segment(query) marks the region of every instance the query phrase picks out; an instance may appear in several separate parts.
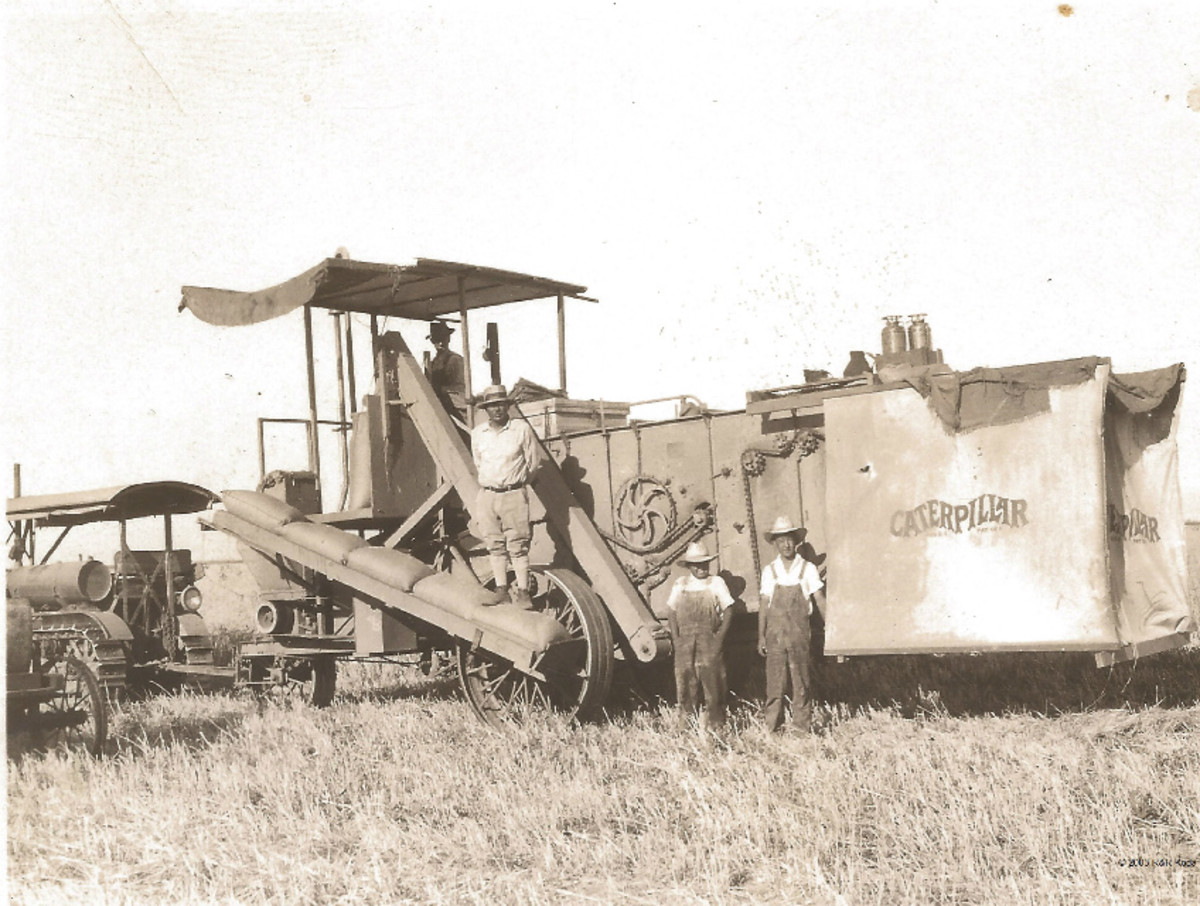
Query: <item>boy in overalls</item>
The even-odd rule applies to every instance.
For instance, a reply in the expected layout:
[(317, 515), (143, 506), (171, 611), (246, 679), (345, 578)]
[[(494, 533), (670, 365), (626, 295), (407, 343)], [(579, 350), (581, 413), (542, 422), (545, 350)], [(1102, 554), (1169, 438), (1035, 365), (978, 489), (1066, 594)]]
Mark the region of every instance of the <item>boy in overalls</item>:
[(779, 555), (762, 571), (758, 628), (759, 653), (766, 658), (766, 722), (769, 731), (777, 731), (783, 724), (784, 697), (790, 679), (792, 698), (792, 718), (794, 726), (803, 733), (809, 732), (811, 724), (811, 703), (809, 693), (810, 624), (814, 596), (824, 595), (824, 586), (816, 566), (798, 555), (798, 536), (803, 530), (781, 515), (764, 537), (773, 543)]
[(710, 563), (717, 556), (709, 553), (702, 541), (692, 542), (679, 561), (687, 566), (690, 574), (676, 580), (667, 603), (669, 625), (674, 646), (674, 663), (678, 701), (684, 721), (700, 711), (702, 697), (704, 709), (704, 725), (712, 730), (724, 727), (726, 714), (726, 679), (723, 655), (723, 643), (731, 621), (730, 610), (734, 601), (722, 577), (710, 575)]

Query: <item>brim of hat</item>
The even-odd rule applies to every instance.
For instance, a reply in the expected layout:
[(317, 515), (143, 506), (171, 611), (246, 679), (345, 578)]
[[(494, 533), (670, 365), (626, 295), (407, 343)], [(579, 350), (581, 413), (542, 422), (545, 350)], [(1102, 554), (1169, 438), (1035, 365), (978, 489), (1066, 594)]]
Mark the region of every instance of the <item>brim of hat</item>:
[(701, 558), (680, 558), (679, 562), (686, 564), (698, 564), (707, 563), (718, 558), (718, 555), (714, 554)]
[(795, 527), (784, 531), (768, 531), (764, 533), (764, 537), (768, 540), (772, 540), (775, 538), (784, 536), (797, 534), (804, 530), (803, 527)]
[(505, 397), (498, 399), (493, 399), (479, 402), (477, 405), (486, 408), (497, 405), (511, 405), (513, 401), (510, 397)]

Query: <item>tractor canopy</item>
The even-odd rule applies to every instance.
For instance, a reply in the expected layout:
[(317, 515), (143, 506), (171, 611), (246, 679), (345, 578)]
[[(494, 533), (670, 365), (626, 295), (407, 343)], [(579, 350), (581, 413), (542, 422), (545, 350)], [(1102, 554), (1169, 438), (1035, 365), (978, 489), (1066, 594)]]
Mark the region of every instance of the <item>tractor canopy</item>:
[(154, 481), (94, 490), (8, 498), (6, 510), (9, 521), (28, 520), (42, 526), (74, 526), (97, 522), (129, 520), (153, 515), (188, 514), (206, 510), (218, 499), (217, 495), (198, 485), (176, 481)]

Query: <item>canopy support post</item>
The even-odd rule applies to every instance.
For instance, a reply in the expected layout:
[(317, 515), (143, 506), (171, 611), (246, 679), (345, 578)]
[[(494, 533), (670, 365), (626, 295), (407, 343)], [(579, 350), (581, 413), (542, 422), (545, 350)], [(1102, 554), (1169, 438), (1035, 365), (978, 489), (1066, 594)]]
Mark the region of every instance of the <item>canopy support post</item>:
[[(66, 526), (40, 561), (40, 565), (44, 565), (54, 553), (65, 538), (70, 530), (72, 526)], [(31, 554), (31, 563), (35, 562)]]
[(462, 351), (464, 367), (464, 379), (466, 395), (466, 419), (468, 432), (474, 427), (474, 401), (471, 368), (471, 362), (465, 290), (465, 277), (461, 275), (457, 279), (461, 329)]
[(341, 324), (342, 312), (335, 311), (331, 313), (334, 321), (335, 356), (338, 390), (338, 416), (340, 439), (339, 449), (343, 491), (341, 497), (342, 507), (348, 498), (349, 482), (349, 459), (348, 440), (349, 430), (346, 424), (346, 391)]
[(177, 619), (175, 595), (175, 579), (172, 526), (171, 513), (163, 513), (164, 523), (164, 529), (165, 589), (166, 599), (164, 603), (167, 616), (166, 624), (167, 637), (163, 640), (170, 656), (174, 659), (178, 652), (179, 638), (179, 629)]
[(318, 417), (314, 365), (312, 316), (311, 305), (305, 304), (304, 312), (305, 343), (309, 409), (309, 470), (315, 474), (315, 486), (319, 504), (321, 497), (321, 483), (319, 467)]
[(565, 334), (565, 318), (564, 295), (560, 292), (557, 296), (557, 329), (559, 373), (559, 388), (565, 397), (567, 393)]
[(264, 430), (265, 419), (261, 417), (257, 419), (257, 432), (259, 463), (260, 472), (259, 487), (261, 489), (265, 481), (266, 474), (265, 441), (265, 428)]
[(352, 315), (347, 311), (345, 327), (345, 341), (347, 361), (347, 379), (350, 408), (350, 413), (354, 414), (357, 410), (355, 371), (355, 366), (353, 348)]

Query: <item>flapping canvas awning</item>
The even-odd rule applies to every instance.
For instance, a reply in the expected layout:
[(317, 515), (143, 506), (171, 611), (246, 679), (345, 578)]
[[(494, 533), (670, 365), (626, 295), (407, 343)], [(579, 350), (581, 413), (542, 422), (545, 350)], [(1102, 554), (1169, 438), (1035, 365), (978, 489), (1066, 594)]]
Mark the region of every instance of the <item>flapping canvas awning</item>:
[(125, 520), (155, 515), (195, 513), (206, 509), (219, 498), (210, 491), (198, 485), (175, 481), (156, 481), (95, 490), (11, 498), (7, 499), (7, 517), (9, 521), (32, 520), (41, 526), (72, 526), (95, 522)]
[(263, 290), (248, 292), (184, 286), (179, 310), (186, 308), (205, 322), (222, 326), (248, 325), (275, 318), (304, 305), (335, 310), (425, 320), (472, 309), (527, 300), (561, 296), (581, 297), (587, 287), (514, 272), (420, 257), (411, 265), (392, 265), (331, 258), (292, 279)]

